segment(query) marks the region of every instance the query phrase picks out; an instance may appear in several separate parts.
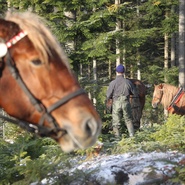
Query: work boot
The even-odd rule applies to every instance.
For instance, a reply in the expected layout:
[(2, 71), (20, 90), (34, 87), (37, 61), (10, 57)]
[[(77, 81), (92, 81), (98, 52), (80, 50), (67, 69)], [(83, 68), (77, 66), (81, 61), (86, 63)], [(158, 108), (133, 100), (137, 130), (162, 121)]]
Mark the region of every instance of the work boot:
[(117, 127), (113, 127), (113, 132), (116, 138), (120, 138), (120, 136), (119, 129)]
[(134, 135), (134, 127), (132, 123), (130, 121), (128, 124), (127, 122), (127, 127), (129, 135), (129, 137), (133, 137)]

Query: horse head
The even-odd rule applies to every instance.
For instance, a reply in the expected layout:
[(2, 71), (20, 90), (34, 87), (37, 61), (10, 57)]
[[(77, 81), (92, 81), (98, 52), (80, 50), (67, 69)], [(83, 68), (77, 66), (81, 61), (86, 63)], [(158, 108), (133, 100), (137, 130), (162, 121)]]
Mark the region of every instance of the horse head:
[(158, 85), (154, 85), (154, 89), (152, 102), (152, 106), (153, 108), (157, 108), (158, 104), (161, 102), (163, 95), (163, 90), (164, 84), (160, 84)]
[(39, 135), (51, 137), (56, 140), (64, 151), (68, 152), (79, 148), (84, 149), (93, 145), (101, 131), (101, 121), (99, 116), (92, 103), (86, 94), (80, 86), (74, 75), (70, 69), (66, 56), (56, 40), (40, 18), (34, 14), (28, 13), (13, 13), (15, 14), (8, 13), (5, 19), (0, 19), (0, 33), (1, 43), (0, 47), (1, 51), (0, 54), (1, 58), (0, 69), (1, 73), (0, 82), (0, 106), (11, 116), (31, 124), (31, 127), (35, 127), (35, 131), (37, 131)]

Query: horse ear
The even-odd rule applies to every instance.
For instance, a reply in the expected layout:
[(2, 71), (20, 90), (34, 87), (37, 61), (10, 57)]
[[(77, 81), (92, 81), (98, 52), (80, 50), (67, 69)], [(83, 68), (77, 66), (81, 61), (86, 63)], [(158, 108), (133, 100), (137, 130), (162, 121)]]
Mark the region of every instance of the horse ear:
[(7, 53), (8, 49), (7, 50), (7, 46), (2, 38), (0, 38), (0, 58), (4, 57)]

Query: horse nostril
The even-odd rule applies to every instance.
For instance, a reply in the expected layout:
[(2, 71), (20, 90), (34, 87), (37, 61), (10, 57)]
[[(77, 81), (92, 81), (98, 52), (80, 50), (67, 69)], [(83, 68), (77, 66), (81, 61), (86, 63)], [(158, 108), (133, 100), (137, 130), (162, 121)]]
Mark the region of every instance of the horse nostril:
[(158, 107), (157, 106), (157, 103), (153, 103), (152, 106), (154, 108)]
[(92, 136), (96, 134), (97, 128), (97, 123), (94, 121), (90, 119), (88, 119), (85, 124), (85, 130), (87, 133), (87, 135)]

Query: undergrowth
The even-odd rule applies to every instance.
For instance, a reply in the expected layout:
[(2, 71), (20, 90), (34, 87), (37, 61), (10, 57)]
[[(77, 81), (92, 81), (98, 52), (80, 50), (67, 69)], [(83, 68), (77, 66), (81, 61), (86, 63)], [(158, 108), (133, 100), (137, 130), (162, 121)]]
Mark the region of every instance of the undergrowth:
[[(170, 115), (165, 124), (159, 125), (160, 124), (155, 124), (154, 123), (152, 127), (145, 127), (138, 131), (133, 138), (129, 138), (125, 137), (119, 142), (118, 142), (116, 146), (111, 150), (112, 154), (117, 154), (129, 152), (150, 152), (155, 151), (159, 152), (174, 151), (174, 150), (182, 153), (185, 153), (185, 116), (174, 115)], [(177, 167), (173, 168), (175, 172), (171, 178), (171, 180), (175, 183), (185, 183), (185, 162), (184, 160), (183, 164), (177, 164)]]
[(142, 129), (141, 130), (136, 132), (135, 136), (132, 138), (123, 137), (121, 141), (117, 144), (112, 151), (112, 153), (116, 153), (135, 152), (143, 151), (146, 152), (157, 151), (155, 150), (164, 152), (168, 150), (177, 150), (181, 152), (185, 152), (185, 117), (183, 116), (176, 115), (172, 115), (167, 119), (166, 123), (161, 125), (157, 124), (153, 124), (153, 126), (140, 128)]
[[(97, 154), (96, 145), (86, 150), (80, 150), (67, 154), (62, 152), (59, 146), (52, 140), (48, 138), (36, 138), (29, 134), (21, 136), (15, 140), (13, 144), (0, 140), (0, 184), (26, 185), (33, 183), (36, 185), (42, 184), (42, 181), (47, 179), (47, 184), (54, 185), (61, 184), (69, 184), (76, 179), (80, 180), (83, 183), (88, 182), (91, 172), (85, 173), (80, 170), (74, 171), (72, 179), (69, 173), (69, 169), (74, 168), (74, 164), (79, 164), (97, 155), (106, 154), (108, 155), (113, 154), (120, 154), (128, 152), (150, 152), (154, 151), (161, 152), (165, 152), (171, 150), (175, 150), (184, 153), (185, 151), (185, 116), (171, 115), (164, 124), (153, 124), (153, 126), (144, 126), (137, 132), (133, 138), (130, 138), (125, 134), (119, 142), (110, 141), (113, 136), (111, 132), (107, 134), (102, 134), (99, 138), (99, 142), (103, 143), (101, 150)], [(184, 165), (176, 167), (176, 173), (174, 177), (174, 182), (177, 181), (185, 182), (185, 170)]]

